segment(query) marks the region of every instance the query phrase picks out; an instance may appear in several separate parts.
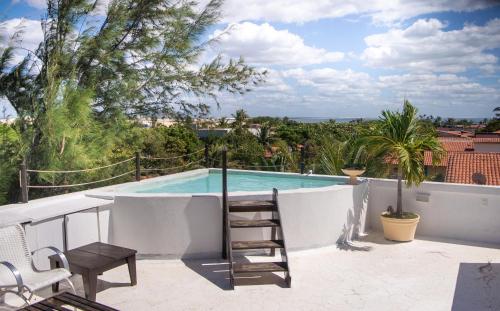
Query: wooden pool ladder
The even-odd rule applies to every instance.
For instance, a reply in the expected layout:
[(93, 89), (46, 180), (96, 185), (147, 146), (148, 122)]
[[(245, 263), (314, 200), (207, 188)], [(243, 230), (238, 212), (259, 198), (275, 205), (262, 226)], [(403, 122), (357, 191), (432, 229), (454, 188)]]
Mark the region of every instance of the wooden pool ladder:
[[(233, 201), (228, 199), (227, 188), (227, 170), (225, 165), (223, 165), (223, 237), (223, 258), (228, 259), (229, 267), (229, 274), (231, 289), (234, 289), (235, 283), (235, 276), (244, 276), (250, 273), (262, 273), (283, 272), (287, 287), (291, 287), (291, 278), (288, 258), (281, 220), (278, 202), (278, 190), (273, 188), (273, 193), (272, 200), (250, 201)], [(233, 256), (233, 251), (263, 250), (268, 249), (270, 256), (274, 257), (276, 249), (279, 249), (281, 256), (281, 261), (267, 262), (235, 262)], [(248, 229), (250, 228), (270, 228), (271, 236), (269, 240), (235, 241), (231, 240), (231, 229)], [(248, 220), (231, 220), (231, 213), (247, 213), (249, 212), (261, 212), (270, 213), (270, 219)], [(223, 163), (225, 163), (225, 152), (223, 152)]]

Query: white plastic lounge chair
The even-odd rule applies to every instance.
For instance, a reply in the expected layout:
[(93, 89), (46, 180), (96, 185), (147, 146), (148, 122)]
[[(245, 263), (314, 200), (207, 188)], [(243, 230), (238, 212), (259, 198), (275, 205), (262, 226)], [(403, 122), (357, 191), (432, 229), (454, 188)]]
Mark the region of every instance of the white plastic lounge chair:
[[(24, 230), (21, 225), (8, 226), (0, 229), (0, 301), (3, 299), (6, 293), (12, 293), (20, 297), (27, 304), (29, 304), (34, 292), (60, 281), (66, 280), (69, 284), (74, 294), (75, 291), (73, 285), (69, 278), (71, 275), (69, 271), (69, 265), (65, 256), (61, 251), (54, 247), (47, 247), (41, 248), (32, 252), (29, 251)], [(32, 259), (32, 255), (36, 252), (43, 249), (49, 249), (56, 253), (60, 258), (64, 268), (40, 271), (34, 265)]]

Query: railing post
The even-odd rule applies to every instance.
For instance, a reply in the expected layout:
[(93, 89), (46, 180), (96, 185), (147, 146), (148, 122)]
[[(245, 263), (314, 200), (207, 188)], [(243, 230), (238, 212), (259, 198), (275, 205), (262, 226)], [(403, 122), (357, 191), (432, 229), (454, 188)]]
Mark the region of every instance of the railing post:
[(137, 151), (135, 154), (135, 167), (136, 165), (135, 172), (135, 179), (136, 181), (140, 181), (141, 179), (141, 169), (140, 156), (140, 152)]
[(209, 168), (209, 144), (207, 143), (205, 143), (204, 158), (205, 156), (205, 167), (208, 168)]
[(223, 233), (222, 242), (222, 258), (227, 259), (227, 230), (230, 230), (227, 227), (227, 217), (228, 211), (227, 200), (228, 202), (227, 193), (227, 150), (225, 145), (222, 150), (222, 213), (223, 217), (222, 218), (223, 229), (222, 235)]
[(20, 166), (20, 177), (21, 195), (21, 199), (22, 203), (27, 203), (28, 201), (28, 177), (27, 170), (26, 161), (24, 158)]
[(303, 145), (300, 149), (300, 173), (303, 174), (304, 174), (305, 170), (305, 151)]

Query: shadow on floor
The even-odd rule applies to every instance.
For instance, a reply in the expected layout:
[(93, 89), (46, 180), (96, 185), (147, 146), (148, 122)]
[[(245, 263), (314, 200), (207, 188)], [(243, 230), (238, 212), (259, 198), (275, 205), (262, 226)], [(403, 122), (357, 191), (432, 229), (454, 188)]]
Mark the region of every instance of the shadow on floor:
[(488, 310), (500, 310), (500, 263), (460, 263), (457, 279), (452, 308), (453, 311), (464, 311), (473, 310), (477, 311)]
[(370, 246), (360, 246), (355, 244), (355, 242), (345, 242), (343, 243), (339, 243), (336, 245), (337, 249), (345, 251), (363, 251), (367, 252), (372, 250), (374, 248)]
[(98, 279), (97, 289), (97, 293), (98, 293), (105, 290), (110, 288), (123, 287), (131, 287), (131, 286), (130, 282), (110, 282), (103, 280)]
[[(98, 276), (97, 284), (97, 288), (96, 292), (99, 293), (106, 290), (110, 288), (123, 287), (131, 287), (130, 282), (111, 282), (101, 279), (101, 276)], [(71, 278), (75, 288), (76, 294), (82, 297), (85, 297), (85, 293), (83, 283), (82, 277), (78, 274), (74, 274)], [(53, 295), (49, 288), (44, 289), (42, 293), (44, 297), (48, 297)], [(70, 291), (70, 288), (66, 286), (65, 281), (60, 284), (60, 291), (67, 290), (65, 291)]]
[(358, 237), (357, 241), (363, 242), (367, 242), (376, 244), (385, 245), (399, 244), (404, 243), (409, 243), (407, 242), (401, 242), (391, 241), (384, 238), (383, 234), (375, 234), (371, 232), (366, 235)]
[[(210, 260), (206, 259), (182, 259), (183, 263), (190, 269), (206, 279), (218, 287), (223, 290), (231, 290), (229, 277), (228, 262), (222, 259), (214, 259)], [(282, 287), (287, 287), (283, 277), (281, 277), (273, 273), (248, 273), (244, 276), (238, 276), (235, 280), (236, 286), (247, 286), (273, 284)], [(246, 263), (251, 262), (245, 257), (239, 257), (235, 259), (238, 263)]]

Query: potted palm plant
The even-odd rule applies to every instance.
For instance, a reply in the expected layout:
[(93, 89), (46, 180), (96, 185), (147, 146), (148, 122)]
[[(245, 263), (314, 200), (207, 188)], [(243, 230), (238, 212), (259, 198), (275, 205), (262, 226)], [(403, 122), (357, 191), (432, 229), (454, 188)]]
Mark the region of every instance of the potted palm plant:
[(381, 215), (385, 239), (397, 241), (412, 241), (420, 218), (418, 214), (403, 211), (402, 200), (402, 184), (404, 180), (407, 187), (414, 185), (418, 186), (425, 178), (424, 151), (431, 151), (433, 164), (438, 163), (444, 152), (440, 143), (431, 131), (422, 124), (417, 115), (417, 110), (409, 101), (405, 100), (402, 112), (383, 111), (379, 121), (377, 131), (372, 135), (366, 136), (363, 140), (372, 156), (381, 159), (385, 162), (397, 164), (397, 203), (395, 212), (391, 209)]

